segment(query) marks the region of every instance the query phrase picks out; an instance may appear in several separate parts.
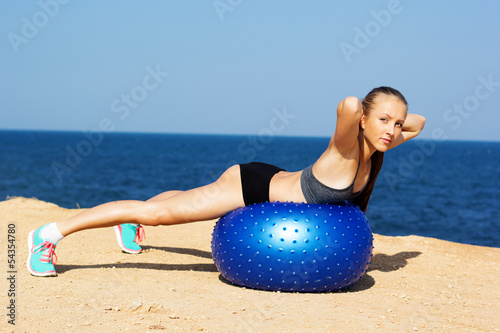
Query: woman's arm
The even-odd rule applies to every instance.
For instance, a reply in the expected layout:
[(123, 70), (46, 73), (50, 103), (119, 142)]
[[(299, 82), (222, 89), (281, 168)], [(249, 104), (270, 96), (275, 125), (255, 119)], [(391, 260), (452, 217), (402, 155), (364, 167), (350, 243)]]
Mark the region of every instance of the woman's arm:
[(347, 97), (338, 104), (337, 111), (337, 120), (335, 132), (332, 138), (330, 145), (334, 145), (337, 151), (341, 153), (345, 152), (347, 153), (351, 152), (354, 145), (358, 144), (359, 125), (362, 112), (361, 102), (355, 97)]
[(403, 125), (402, 132), (395, 143), (394, 147), (416, 137), (420, 133), (424, 127), (426, 119), (420, 115), (408, 113), (407, 117)]

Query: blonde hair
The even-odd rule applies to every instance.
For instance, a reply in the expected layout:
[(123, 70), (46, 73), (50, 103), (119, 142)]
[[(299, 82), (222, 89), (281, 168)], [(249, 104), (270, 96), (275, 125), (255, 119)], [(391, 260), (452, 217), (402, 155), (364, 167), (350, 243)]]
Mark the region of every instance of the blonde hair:
[(405, 98), (402, 93), (395, 89), (390, 87), (384, 86), (372, 89), (365, 97), (362, 102), (362, 107), (364, 112), (368, 117), (375, 103), (375, 99), (381, 94), (394, 97), (398, 99), (405, 104), (408, 109), (408, 104)]
[[(375, 182), (381, 170), (385, 153), (379, 151), (375, 151), (371, 158), (371, 167), (369, 181), (362, 193), (352, 201), (355, 205), (359, 206), (362, 211), (366, 213), (368, 203), (375, 185)], [(375, 88), (369, 92), (363, 100), (362, 103), (363, 112), (368, 116), (373, 108), (376, 97), (382, 94), (395, 97), (404, 103), (408, 109), (408, 104), (404, 96), (397, 90), (390, 87), (383, 86), (381, 87)]]

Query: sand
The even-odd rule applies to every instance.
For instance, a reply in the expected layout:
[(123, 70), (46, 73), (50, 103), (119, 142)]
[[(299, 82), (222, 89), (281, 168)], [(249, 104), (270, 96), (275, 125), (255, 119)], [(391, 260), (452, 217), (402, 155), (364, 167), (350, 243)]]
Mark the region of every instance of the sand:
[[(253, 290), (234, 286), (222, 280), (211, 258), (210, 243), (214, 221), (167, 227), (146, 227), (146, 239), (142, 244), (145, 251), (138, 255), (124, 254), (118, 247), (112, 229), (89, 230), (72, 235), (60, 242), (56, 252), (58, 277), (32, 277), (26, 269), (28, 231), (50, 222), (62, 220), (78, 212), (34, 199), (14, 198), (0, 202), (2, 270), (3, 274), (0, 288), (1, 306), (7, 314), (11, 299), (15, 301), (15, 326), (8, 324), (9, 317), (2, 316), (0, 327), (1, 332), (157, 332), (435, 332), (500, 332), (500, 287), (498, 281), (500, 266), (500, 249), (467, 245), (416, 236), (400, 237), (374, 236), (374, 258), (366, 275), (347, 291), (317, 294), (283, 293)], [(16, 246), (15, 289), (16, 297), (10, 297), (9, 272), (7, 253), (9, 224), (15, 225)]]

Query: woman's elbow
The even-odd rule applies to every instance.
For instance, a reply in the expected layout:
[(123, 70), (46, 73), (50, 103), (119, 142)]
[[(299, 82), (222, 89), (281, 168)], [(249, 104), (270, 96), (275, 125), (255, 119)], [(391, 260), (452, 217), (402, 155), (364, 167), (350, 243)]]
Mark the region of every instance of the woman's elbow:
[(349, 110), (353, 110), (355, 111), (360, 110), (361, 106), (361, 103), (358, 98), (353, 96), (348, 96), (350, 97), (346, 97), (343, 101), (344, 101), (344, 107), (348, 108)]
[(422, 131), (424, 127), (426, 122), (426, 118), (423, 116), (419, 115), (419, 123), (420, 121), (419, 131)]
[(353, 96), (349, 96), (342, 100), (337, 110), (338, 114), (358, 114), (358, 112), (360, 116), (362, 110), (361, 103), (358, 98)]

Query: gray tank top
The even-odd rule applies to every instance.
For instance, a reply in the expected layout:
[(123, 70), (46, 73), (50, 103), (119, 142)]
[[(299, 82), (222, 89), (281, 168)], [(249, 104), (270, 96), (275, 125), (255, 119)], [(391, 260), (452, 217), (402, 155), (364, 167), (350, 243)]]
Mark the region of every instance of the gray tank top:
[(322, 183), (313, 175), (312, 171), (313, 165), (312, 165), (303, 170), (301, 177), (301, 188), (307, 203), (327, 204), (327, 203), (331, 204), (353, 199), (359, 195), (363, 191), (366, 186), (359, 192), (353, 193), (354, 185), (359, 169), (359, 161), (358, 166), (354, 179), (350, 185), (343, 189), (334, 189)]

